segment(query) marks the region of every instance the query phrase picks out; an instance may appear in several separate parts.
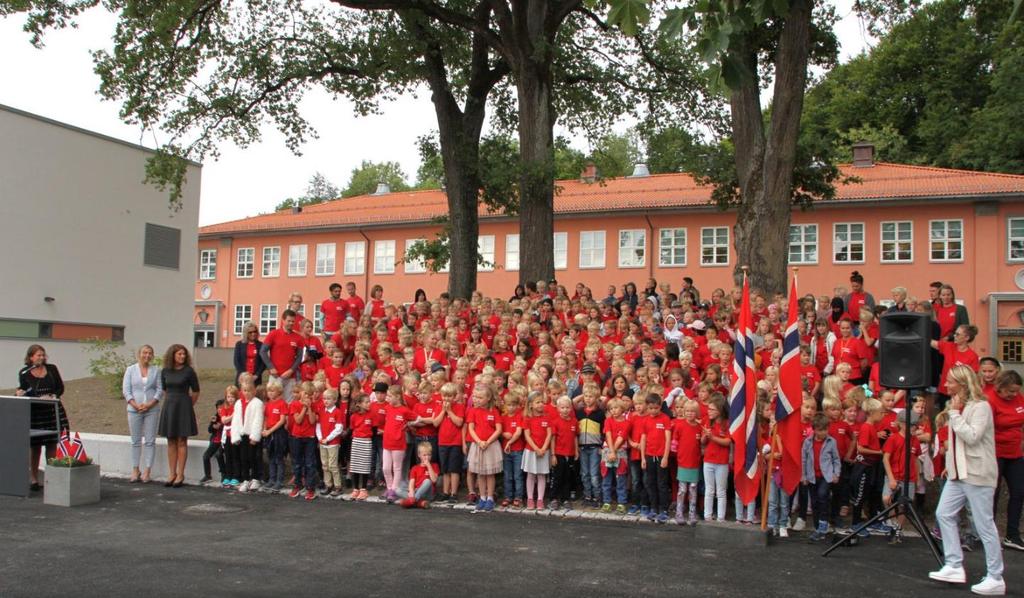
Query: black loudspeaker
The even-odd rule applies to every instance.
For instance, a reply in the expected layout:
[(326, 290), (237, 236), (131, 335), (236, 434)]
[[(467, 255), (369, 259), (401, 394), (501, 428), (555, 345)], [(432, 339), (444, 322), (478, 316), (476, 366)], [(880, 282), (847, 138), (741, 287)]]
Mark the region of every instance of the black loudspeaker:
[(931, 371), (931, 319), (928, 315), (910, 312), (894, 312), (882, 315), (879, 322), (879, 379), (882, 387), (897, 389), (919, 389), (929, 386)]

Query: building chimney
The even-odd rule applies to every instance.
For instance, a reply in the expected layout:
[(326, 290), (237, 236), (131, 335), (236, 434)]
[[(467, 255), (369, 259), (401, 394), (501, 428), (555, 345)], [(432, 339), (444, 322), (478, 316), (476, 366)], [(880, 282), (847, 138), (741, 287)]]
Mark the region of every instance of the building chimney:
[(596, 181), (597, 175), (597, 170), (596, 165), (592, 162), (588, 162), (585, 166), (580, 176), (582, 181), (588, 183), (592, 183)]
[(291, 213), (294, 214), (298, 214), (302, 212), (302, 206), (296, 205), (291, 208)]
[(862, 142), (852, 145), (853, 159), (853, 167), (870, 167), (874, 166), (874, 160), (875, 148), (874, 144)]
[(371, 194), (375, 196), (384, 195), (390, 193), (390, 189), (389, 184), (383, 181), (380, 181), (375, 192)]
[(645, 163), (636, 163), (632, 175), (628, 178), (639, 178), (651, 176), (649, 170)]

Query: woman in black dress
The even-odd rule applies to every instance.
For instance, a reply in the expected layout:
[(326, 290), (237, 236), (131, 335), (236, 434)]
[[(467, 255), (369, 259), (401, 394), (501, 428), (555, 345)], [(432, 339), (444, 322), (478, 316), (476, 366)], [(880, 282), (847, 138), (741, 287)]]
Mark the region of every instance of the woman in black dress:
[[(56, 413), (51, 405), (41, 404), (31, 404), (30, 419), (30, 428), (38, 429), (67, 430), (69, 426), (65, 409), (59, 400), (64, 391), (64, 384), (56, 366), (47, 363), (46, 351), (41, 345), (35, 344), (28, 348), (25, 359), (25, 366), (19, 373), (19, 385), (16, 391), (16, 396), (40, 397), (51, 396), (58, 399)], [(56, 442), (45, 443), (47, 441), (33, 439), (30, 461), (31, 490), (36, 491), (41, 489), (38, 479), (39, 463), (44, 442), (48, 459), (55, 455)]]
[(188, 446), (188, 438), (198, 433), (194, 405), (198, 401), (200, 389), (196, 373), (192, 367), (188, 350), (183, 345), (175, 344), (170, 347), (165, 355), (163, 368), (160, 373), (165, 394), (164, 403), (158, 428), (158, 433), (167, 439), (168, 453), (168, 479), (164, 486), (171, 487), (181, 487), (184, 483)]

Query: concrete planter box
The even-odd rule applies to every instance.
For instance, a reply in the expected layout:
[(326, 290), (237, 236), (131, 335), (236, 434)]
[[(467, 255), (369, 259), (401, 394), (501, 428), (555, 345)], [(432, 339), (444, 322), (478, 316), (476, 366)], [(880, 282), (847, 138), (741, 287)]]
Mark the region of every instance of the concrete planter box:
[(45, 471), (44, 488), (44, 504), (69, 507), (97, 503), (100, 499), (100, 467), (97, 463), (84, 466), (76, 467), (66, 467), (48, 466)]

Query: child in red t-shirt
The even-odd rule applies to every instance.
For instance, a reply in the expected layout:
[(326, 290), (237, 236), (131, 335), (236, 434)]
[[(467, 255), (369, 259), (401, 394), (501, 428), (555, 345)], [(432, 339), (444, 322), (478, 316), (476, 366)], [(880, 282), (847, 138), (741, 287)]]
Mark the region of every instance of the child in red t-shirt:
[(700, 473), (702, 428), (699, 419), (700, 410), (695, 400), (686, 400), (676, 406), (676, 419), (672, 421), (672, 440), (676, 448), (676, 453), (678, 489), (676, 499), (676, 510), (675, 517), (677, 524), (684, 524), (684, 509), (688, 504), (688, 524), (694, 526), (697, 522), (696, 508), (697, 504), (697, 491)]
[(268, 383), (266, 390), (267, 401), (264, 406), (264, 416), (262, 436), (264, 447), (267, 451), (269, 466), (269, 477), (266, 489), (272, 491), (280, 491), (283, 485), (284, 477), (284, 460), (288, 450), (289, 439), (285, 425), (288, 419), (288, 406), (283, 397), (283, 389), (280, 384)]
[(627, 447), (631, 423), (624, 415), (630, 404), (628, 399), (611, 399), (606, 405), (608, 416), (604, 421), (603, 429), (604, 435), (604, 443), (601, 462), (603, 510), (606, 514), (611, 511), (612, 489), (616, 488), (617, 513), (621, 515), (626, 513), (627, 493), (628, 455)]
[[(552, 440), (549, 417), (547, 415), (547, 400), (542, 392), (531, 393), (530, 406), (530, 415), (525, 422), (524, 436), (526, 444), (523, 455), (522, 469), (526, 472), (526, 508), (543, 510), (548, 473), (550, 472), (550, 448)], [(536, 502), (534, 499), (536, 488)]]
[(468, 464), (469, 471), (477, 476), (477, 487), (481, 495), (473, 512), (488, 512), (494, 509), (495, 475), (503, 468), (500, 438), (503, 427), (500, 414), (495, 406), (496, 397), (493, 388), (486, 384), (478, 382), (473, 391), (473, 410), (467, 414), (466, 418), (469, 447)]
[(290, 447), (294, 477), (294, 485), (290, 495), (291, 499), (298, 497), (304, 485), (306, 491), (305, 500), (310, 501), (315, 500), (316, 472), (316, 440), (315, 435), (316, 413), (313, 407), (314, 388), (310, 382), (295, 386), (300, 389), (298, 399), (289, 405)]
[(441, 499), (451, 504), (455, 504), (459, 486), (459, 480), (463, 467), (464, 460), (463, 443), (463, 427), (466, 410), (462, 397), (457, 385), (453, 383), (446, 383), (441, 388), (441, 406), (443, 417), (438, 427), (438, 444), (440, 467), (442, 478), (442, 492)]
[(640, 391), (633, 396), (633, 410), (627, 414), (627, 419), (630, 423), (630, 429), (628, 438), (630, 477), (631, 484), (630, 495), (631, 504), (627, 512), (628, 515), (640, 514), (645, 517), (649, 514), (650, 509), (646, 491), (644, 487), (642, 459), (640, 452), (640, 445), (646, 419), (646, 405), (645, 398)]
[[(905, 441), (906, 427), (904, 419), (898, 418), (895, 422), (895, 430), (886, 440), (883, 447), (882, 463), (885, 471), (885, 482), (882, 493), (882, 501), (887, 507), (903, 490), (902, 486), (906, 472), (906, 448)], [(921, 451), (920, 442), (915, 438), (911, 438), (911, 451), (909, 463), (909, 485), (907, 491), (909, 496), (915, 496), (915, 485), (918, 473), (917, 458)], [(889, 544), (897, 544), (901, 542), (903, 525), (905, 524), (905, 517), (902, 513), (896, 518)], [(912, 425), (917, 423), (916, 417), (912, 417)]]
[(411, 508), (416, 507), (424, 509), (429, 508), (429, 501), (433, 500), (435, 487), (439, 474), (440, 469), (438, 464), (432, 460), (433, 449), (431, 443), (427, 441), (421, 441), (417, 446), (417, 464), (410, 468), (409, 477), (408, 496), (400, 502), (403, 508)]
[(208, 431), (210, 435), (208, 446), (203, 456), (204, 475), (199, 484), (204, 484), (212, 480), (211, 473), (211, 466), (210, 462), (211, 458), (216, 458), (218, 463), (219, 471), (222, 481), (226, 485), (228, 478), (221, 442), (223, 424), (220, 413), (225, 402), (224, 399), (218, 399), (215, 403), (215, 410), (208, 423)]
[(566, 510), (571, 510), (570, 494), (575, 481), (574, 471), (579, 458), (578, 433), (578, 423), (574, 416), (572, 400), (568, 396), (562, 395), (556, 402), (558, 417), (551, 422), (554, 439), (554, 448), (552, 456), (553, 473), (554, 481), (553, 489), (555, 496), (551, 503), (550, 508), (555, 511), (560, 507)]
[(319, 445), (325, 488), (322, 493), (334, 497), (341, 497), (344, 482), (341, 476), (338, 462), (341, 440), (341, 435), (344, 430), (344, 413), (337, 407), (338, 397), (338, 390), (329, 387), (323, 394), (323, 408), (319, 410), (317, 414), (316, 435)]
[(238, 397), (239, 389), (234, 386), (230, 386), (225, 389), (223, 403), (217, 410), (222, 427), (219, 436), (221, 445), (224, 455), (225, 470), (222, 476), (222, 487), (227, 488), (236, 486), (240, 483), (237, 478), (238, 458), (237, 447), (230, 442), (231, 423), (233, 416), (233, 406)]
[(351, 412), (349, 418), (349, 428), (351, 432), (351, 449), (349, 459), (349, 472), (352, 476), (353, 489), (350, 499), (360, 501), (368, 499), (368, 492), (366, 488), (367, 479), (372, 470), (374, 423), (374, 419), (370, 411), (370, 402), (368, 396), (364, 395), (356, 399), (351, 405)]
[(397, 491), (398, 485), (403, 478), (404, 462), (406, 446), (406, 431), (413, 422), (417, 421), (417, 415), (405, 404), (401, 386), (393, 385), (386, 390), (387, 403), (384, 420), (383, 431), (383, 472), (387, 488), (384, 499), (390, 504), (395, 502), (398, 497)]
[(525, 440), (523, 434), (525, 423), (522, 406), (526, 391), (518, 390), (511, 392), (505, 397), (502, 434), (503, 462), (504, 496), (501, 506), (506, 508), (511, 505), (515, 508), (522, 508), (522, 502), (525, 497), (524, 485), (525, 481), (522, 465), (523, 452), (525, 448)]
[[(727, 404), (723, 396), (717, 393), (709, 400), (708, 411), (710, 426), (703, 429), (702, 442), (705, 446), (704, 461), (705, 497), (704, 510), (704, 521), (711, 521), (717, 512), (717, 521), (725, 521), (727, 504), (726, 491), (729, 469), (729, 452), (731, 441), (728, 427)], [(717, 506), (717, 511), (712, 511)]]
[[(862, 402), (862, 409), (866, 414), (866, 420), (860, 427), (855, 436), (857, 444), (857, 459), (852, 469), (851, 480), (853, 491), (851, 498), (852, 526), (857, 527), (863, 519), (865, 502), (867, 502), (869, 515), (876, 513), (880, 507), (881, 498), (879, 485), (883, 478), (879, 475), (882, 450), (877, 431), (877, 426), (882, 420), (884, 414), (881, 402), (870, 397)], [(869, 533), (863, 529), (861, 536), (866, 537)]]

